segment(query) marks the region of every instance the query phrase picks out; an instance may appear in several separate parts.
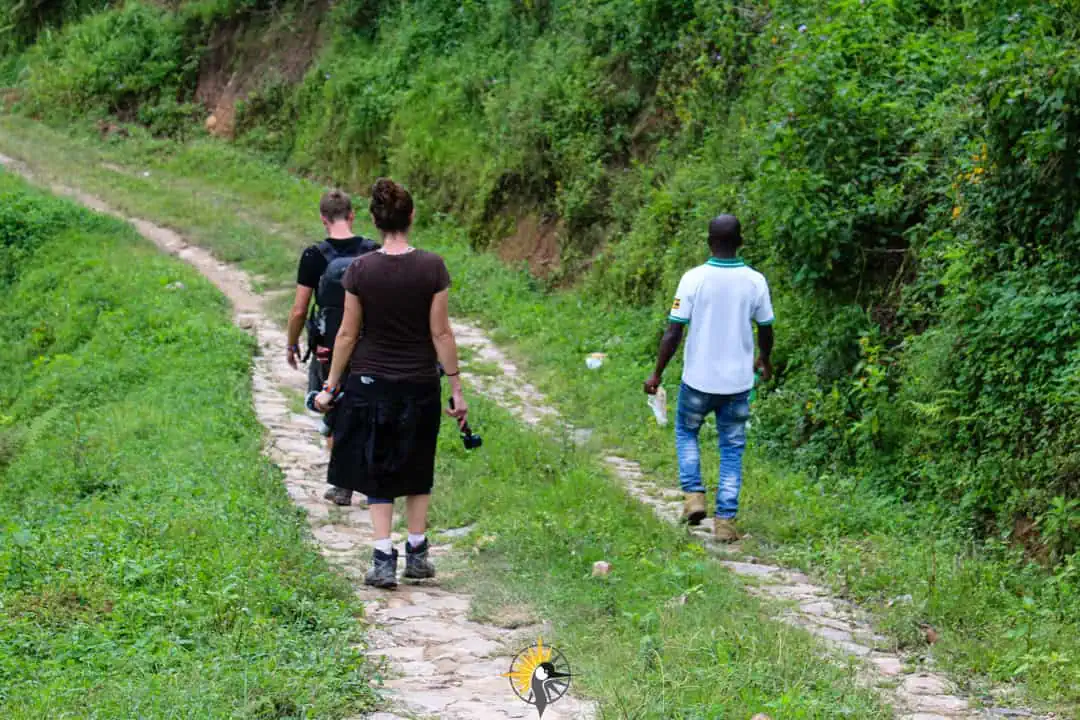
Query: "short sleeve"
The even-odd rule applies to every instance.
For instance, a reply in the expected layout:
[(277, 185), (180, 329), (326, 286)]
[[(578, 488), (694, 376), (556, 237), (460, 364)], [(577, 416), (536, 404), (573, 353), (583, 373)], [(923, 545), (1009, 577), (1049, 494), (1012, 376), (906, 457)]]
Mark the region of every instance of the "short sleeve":
[(363, 265), (363, 255), (354, 260), (349, 266), (343, 276), (341, 282), (343, 289), (355, 295), (359, 295), (359, 290)]
[(685, 324), (690, 323), (696, 292), (696, 284), (691, 271), (682, 276), (678, 286), (668, 318), (670, 322)]
[(451, 284), (451, 279), (444, 260), (441, 256), (435, 255), (436, 260), (434, 270), (435, 281), (434, 288), (434, 293), (438, 293), (449, 288)]
[(310, 246), (302, 253), (299, 264), (297, 276), (297, 284), (306, 287), (313, 289), (317, 288), (322, 274), (326, 266), (326, 260), (319, 251), (316, 246)]
[(773, 324), (775, 318), (771, 302), (770, 294), (767, 282), (762, 280), (762, 288), (753, 312), (753, 318), (759, 326), (768, 326)]

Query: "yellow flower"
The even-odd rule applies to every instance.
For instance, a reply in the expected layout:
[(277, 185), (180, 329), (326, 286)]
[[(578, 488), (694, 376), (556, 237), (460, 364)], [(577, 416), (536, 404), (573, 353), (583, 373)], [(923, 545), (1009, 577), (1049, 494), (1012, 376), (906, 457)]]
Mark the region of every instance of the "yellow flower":
[(954, 221), (958, 219), (962, 211), (960, 206), (954, 206), (952, 213), (952, 217)]

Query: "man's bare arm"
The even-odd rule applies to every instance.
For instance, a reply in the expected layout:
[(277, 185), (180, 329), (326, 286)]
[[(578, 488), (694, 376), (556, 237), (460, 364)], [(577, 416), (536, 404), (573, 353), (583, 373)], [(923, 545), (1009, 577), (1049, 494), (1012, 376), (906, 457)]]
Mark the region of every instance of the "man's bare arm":
[(294, 368), (298, 367), (299, 356), (298, 343), (307, 315), (313, 289), (302, 285), (297, 284), (294, 303), (289, 316), (287, 327), (287, 357), (289, 365)]
[(772, 325), (760, 325), (758, 328), (758, 337), (759, 355), (755, 363), (755, 368), (760, 371), (763, 380), (767, 380), (771, 379), (773, 371), (771, 360), (771, 355), (774, 344), (774, 334)]
[(684, 335), (685, 323), (675, 322), (670, 322), (661, 340), (658, 351), (657, 362), (652, 376), (645, 382), (644, 389), (646, 393), (651, 395), (656, 393), (661, 381), (663, 373), (678, 349)]

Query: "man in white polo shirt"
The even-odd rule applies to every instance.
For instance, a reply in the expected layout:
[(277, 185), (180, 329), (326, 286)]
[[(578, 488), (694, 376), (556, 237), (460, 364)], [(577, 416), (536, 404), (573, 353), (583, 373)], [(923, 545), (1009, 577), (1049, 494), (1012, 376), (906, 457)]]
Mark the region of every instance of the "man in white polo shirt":
[[(710, 221), (708, 242), (712, 255), (708, 261), (682, 275), (669, 317), (669, 325), (660, 344), (656, 369), (644, 386), (646, 394), (655, 394), (665, 369), (678, 348), (688, 325), (689, 331), (675, 425), (676, 446), (681, 486), (685, 497), (683, 520), (697, 526), (706, 515), (705, 490), (700, 471), (699, 431), (707, 415), (715, 412), (719, 437), (720, 467), (713, 536), (727, 543), (739, 539), (734, 524), (742, 481), (742, 462), (751, 391), (756, 367), (764, 379), (770, 379), (774, 317), (767, 283), (763, 275), (745, 265), (735, 254), (742, 243), (740, 224), (734, 216), (724, 214)], [(758, 325), (759, 358), (754, 359), (754, 323)]]

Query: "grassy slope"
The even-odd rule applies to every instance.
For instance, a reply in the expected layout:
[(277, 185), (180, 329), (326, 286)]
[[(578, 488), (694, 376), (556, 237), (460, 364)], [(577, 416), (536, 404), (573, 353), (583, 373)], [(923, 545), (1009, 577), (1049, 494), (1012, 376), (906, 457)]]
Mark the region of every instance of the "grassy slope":
[[(1038, 571), (1020, 563), (1003, 551), (973, 550), (930, 515), (907, 508), (857, 486), (816, 484), (787, 474), (758, 455), (751, 456), (743, 522), (760, 539), (757, 551), (816, 569), (832, 580), (838, 589), (877, 606), (899, 641), (915, 646), (919, 641), (918, 621), (932, 622), (943, 633), (933, 653), (961, 678), (1010, 680), (1016, 667), (1026, 665), (1015, 677), (1037, 698), (1058, 703), (1075, 703), (1080, 679), (1076, 649), (1077, 621), (1066, 613), (1076, 586), (1068, 581), (1048, 584)], [(267, 276), (270, 285), (289, 284), (296, 250), (317, 230), (312, 211), (319, 189), (213, 143), (197, 143), (171, 153), (152, 142), (138, 141), (102, 151), (96, 144), (69, 139), (24, 121), (5, 119), (0, 148), (13, 153), (28, 153), (60, 175), (75, 174), (81, 184), (127, 209), (173, 223), (223, 255)], [(452, 223), (446, 222), (427, 226), (420, 241), (445, 253), (456, 276), (455, 310), (497, 323), (496, 335), (510, 343), (544, 388), (574, 420), (597, 428), (602, 439), (643, 462), (660, 484), (673, 485), (674, 461), (668, 434), (652, 425), (638, 387), (646, 371), (639, 350), (655, 342), (658, 320), (638, 311), (596, 306), (576, 291), (553, 296), (536, 293), (525, 276), (502, 268), (492, 258), (469, 253)], [(596, 350), (608, 351), (611, 360), (600, 372), (588, 373), (581, 368), (584, 353)], [(102, 169), (101, 158), (152, 173), (149, 178)], [(913, 602), (885, 607), (888, 598), (910, 594)], [(520, 571), (521, 557), (507, 553), (502, 560)], [(481, 515), (482, 523), (497, 525), (501, 514)], [(668, 377), (669, 391), (675, 391), (676, 369)]]
[[(344, 717), (371, 706), (370, 669), (352, 646), (363, 639), (347, 583), (331, 574), (307, 539), (306, 524), (284, 494), (277, 470), (260, 454), (262, 430), (253, 416), (248, 375), (253, 342), (233, 327), (222, 296), (183, 264), (160, 255), (129, 228), (31, 190), (8, 175), (0, 174), (1, 229), (7, 242), (29, 227), (31, 254), (20, 261), (15, 282), (0, 295), (0, 408), (0, 610), (0, 715), (16, 718), (233, 717), (237, 718)], [(186, 285), (182, 291), (165, 289), (174, 280)]]

